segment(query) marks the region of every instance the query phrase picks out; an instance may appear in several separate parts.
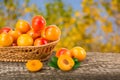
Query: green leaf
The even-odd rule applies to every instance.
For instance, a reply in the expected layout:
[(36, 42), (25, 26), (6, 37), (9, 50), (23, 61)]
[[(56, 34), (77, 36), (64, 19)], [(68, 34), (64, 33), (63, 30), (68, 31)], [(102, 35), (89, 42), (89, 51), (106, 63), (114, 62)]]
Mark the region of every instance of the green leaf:
[(75, 69), (79, 67), (81, 63), (82, 62), (76, 62), (74, 66), (73, 65), (73, 69)]
[(52, 62), (57, 65), (58, 58), (55, 56), (54, 55), (51, 59)]
[(73, 58), (73, 59), (75, 63), (79, 62), (77, 58)]
[(57, 69), (59, 69), (57, 65), (55, 64), (53, 63), (55, 62), (50, 61), (48, 64), (48, 66), (53, 67)]
[(58, 58), (55, 56), (54, 55), (51, 59), (51, 60), (48, 64), (48, 66), (55, 67), (53, 68), (59, 69), (58, 65), (57, 64)]
[(81, 63), (82, 62), (79, 62), (77, 58), (73, 58), (73, 59), (75, 63), (75, 66), (74, 64), (73, 69), (75, 69), (79, 67)]

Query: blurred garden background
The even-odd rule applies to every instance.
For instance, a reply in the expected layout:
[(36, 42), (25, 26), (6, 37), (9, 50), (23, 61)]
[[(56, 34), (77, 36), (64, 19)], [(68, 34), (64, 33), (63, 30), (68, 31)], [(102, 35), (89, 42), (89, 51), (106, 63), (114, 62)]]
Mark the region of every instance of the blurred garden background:
[(57, 46), (56, 45), (56, 50), (61, 47), (65, 47), (69, 49), (70, 49), (75, 46), (80, 46), (86, 49), (86, 51), (90, 51), (109, 52), (120, 52), (120, 0), (0, 0), (0, 27), (11, 26), (13, 29), (18, 19), (24, 19), (30, 22), (31, 24), (31, 18), (35, 15), (40, 15), (44, 16), (47, 22), (47, 25), (54, 24), (58, 26), (61, 29), (62, 33), (61, 39)]

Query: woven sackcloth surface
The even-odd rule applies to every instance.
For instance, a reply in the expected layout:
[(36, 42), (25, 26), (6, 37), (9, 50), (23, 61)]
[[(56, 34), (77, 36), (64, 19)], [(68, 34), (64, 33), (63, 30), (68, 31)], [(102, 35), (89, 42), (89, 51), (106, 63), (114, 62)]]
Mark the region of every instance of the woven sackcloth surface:
[(120, 54), (118, 53), (107, 53), (91, 52), (87, 52), (87, 56), (86, 60), (82, 62), (81, 66), (75, 70), (72, 70), (68, 72), (64, 72), (60, 70), (57, 70), (53, 68), (47, 66), (47, 62), (50, 60), (44, 62), (44, 66), (42, 70), (38, 72), (34, 72), (34, 73), (28, 71), (25, 66), (25, 63), (15, 62), (0, 62), (0, 80), (120, 80)]

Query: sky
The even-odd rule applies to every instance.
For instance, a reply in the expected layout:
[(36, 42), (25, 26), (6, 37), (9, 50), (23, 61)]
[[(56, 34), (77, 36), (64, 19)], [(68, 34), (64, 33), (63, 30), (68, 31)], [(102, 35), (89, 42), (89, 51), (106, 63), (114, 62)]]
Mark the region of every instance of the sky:
[[(82, 2), (82, 0), (62, 0), (64, 2), (64, 4), (66, 7), (71, 6), (73, 8), (74, 11), (79, 10), (80, 11), (82, 9), (80, 3)], [(52, 3), (53, 1), (55, 1), (55, 0), (30, 0), (29, 5), (34, 4), (37, 5), (38, 8), (40, 8), (40, 10), (45, 11), (46, 9), (45, 9), (45, 5), (46, 3)], [(21, 20), (21, 18), (26, 20), (29, 21), (30, 17), (29, 14), (26, 15), (22, 17), (20, 17)], [(20, 4), (23, 4), (24, 0), (19, 0), (20, 1)], [(56, 0), (57, 1), (57, 0)]]
[[(81, 9), (80, 4), (82, 0), (61, 0), (64, 2), (65, 6), (72, 6), (74, 10), (80, 10)], [(44, 11), (45, 9), (45, 4), (51, 2), (53, 2), (53, 0), (30, 0), (30, 4), (35, 4)], [(24, 0), (20, 0), (21, 4)]]

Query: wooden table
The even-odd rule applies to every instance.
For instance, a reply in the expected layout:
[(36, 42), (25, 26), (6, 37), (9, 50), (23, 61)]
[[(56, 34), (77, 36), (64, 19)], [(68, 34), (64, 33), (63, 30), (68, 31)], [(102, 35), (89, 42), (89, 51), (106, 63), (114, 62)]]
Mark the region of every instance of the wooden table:
[(44, 62), (44, 66), (42, 70), (38, 72), (32, 73), (27, 70), (25, 66), (25, 63), (5, 62), (0, 62), (0, 80), (120, 80), (120, 54), (118, 53), (106, 53), (92, 52), (88, 52), (87, 55), (87, 59), (84, 61), (83, 61), (81, 65), (78, 69), (67, 72), (64, 72), (60, 70), (57, 70), (53, 68), (49, 67), (46, 65), (48, 61)]

